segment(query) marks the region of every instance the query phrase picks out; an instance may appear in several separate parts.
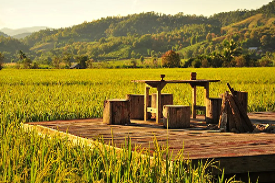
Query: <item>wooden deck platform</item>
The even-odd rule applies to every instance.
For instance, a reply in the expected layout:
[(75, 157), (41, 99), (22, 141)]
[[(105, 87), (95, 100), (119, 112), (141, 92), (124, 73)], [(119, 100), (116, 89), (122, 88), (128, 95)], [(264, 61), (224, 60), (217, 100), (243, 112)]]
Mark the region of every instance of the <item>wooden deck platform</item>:
[[(78, 136), (86, 138), (94, 139), (99, 137), (103, 137), (107, 144), (113, 142), (115, 146), (122, 147), (125, 143), (125, 138), (130, 137), (133, 145), (135, 144), (140, 148), (147, 148), (154, 149), (154, 139), (157, 139), (159, 145), (166, 147), (167, 141), (168, 140), (170, 153), (173, 151), (173, 157), (184, 147), (184, 156), (195, 161), (201, 159), (205, 160), (214, 158), (216, 160), (220, 161), (220, 166), (225, 168), (225, 174), (245, 174), (247, 177), (247, 172), (254, 173), (256, 177), (260, 176), (259, 182), (265, 182), (274, 179), (271, 175), (275, 175), (275, 134), (271, 133), (252, 133), (240, 134), (220, 132), (212, 129), (203, 121), (203, 117), (199, 117), (195, 120), (191, 120), (191, 128), (183, 129), (165, 129), (162, 124), (157, 124), (153, 121), (131, 120), (131, 124), (126, 126), (114, 125), (107, 125), (102, 123), (102, 119), (65, 120), (63, 121), (37, 122), (27, 123), (31, 125), (40, 125), (72, 134)], [(254, 124), (275, 124), (275, 112), (250, 113), (249, 117)]]

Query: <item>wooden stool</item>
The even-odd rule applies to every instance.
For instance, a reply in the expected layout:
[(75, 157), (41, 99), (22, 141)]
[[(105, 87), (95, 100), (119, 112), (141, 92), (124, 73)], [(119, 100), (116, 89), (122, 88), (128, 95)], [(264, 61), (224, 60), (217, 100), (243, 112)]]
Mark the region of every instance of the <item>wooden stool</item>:
[(129, 100), (125, 99), (109, 99), (104, 102), (103, 120), (103, 124), (104, 123), (112, 125), (121, 125), (130, 124), (130, 105)]
[(176, 105), (164, 105), (163, 108), (163, 123), (166, 128), (186, 128), (190, 127), (190, 118), (191, 110), (190, 106)]
[[(144, 119), (144, 95), (142, 94), (127, 94), (126, 97), (127, 101), (128, 99), (130, 103), (130, 118), (133, 119)], [(149, 95), (149, 105), (151, 102), (151, 95)]]
[[(161, 95), (161, 107), (162, 109), (164, 105), (173, 105), (173, 94), (163, 93)], [(156, 100), (157, 96), (156, 98), (157, 94), (155, 93), (152, 94), (151, 102), (151, 106), (152, 108), (156, 108)], [(155, 118), (156, 117), (156, 113), (152, 113), (152, 118)], [(161, 114), (161, 117), (163, 117), (163, 114)]]
[(222, 99), (220, 98), (210, 98), (206, 100), (207, 104), (206, 102), (206, 123), (209, 124), (219, 124), (219, 120), (221, 111)]

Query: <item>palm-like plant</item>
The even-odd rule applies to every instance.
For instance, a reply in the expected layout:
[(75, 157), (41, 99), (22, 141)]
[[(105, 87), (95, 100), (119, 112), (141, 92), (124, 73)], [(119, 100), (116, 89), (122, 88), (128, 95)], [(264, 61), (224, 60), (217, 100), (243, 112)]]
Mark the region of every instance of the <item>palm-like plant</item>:
[(225, 65), (227, 66), (230, 65), (230, 64), (234, 57), (235, 57), (240, 55), (242, 50), (241, 49), (236, 42), (232, 41), (234, 40), (229, 41), (225, 40), (223, 44), (224, 47), (223, 52), (223, 56), (225, 61)]

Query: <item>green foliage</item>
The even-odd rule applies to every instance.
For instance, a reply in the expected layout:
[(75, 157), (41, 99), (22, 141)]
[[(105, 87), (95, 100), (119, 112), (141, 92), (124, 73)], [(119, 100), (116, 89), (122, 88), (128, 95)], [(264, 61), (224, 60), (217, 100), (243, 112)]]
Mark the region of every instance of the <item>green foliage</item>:
[(145, 62), (144, 61), (144, 57), (142, 55), (140, 58), (141, 63)]
[(78, 56), (76, 59), (76, 60), (80, 65), (81, 69), (83, 69), (87, 68), (87, 64), (85, 63), (89, 60), (88, 56), (84, 55), (80, 55), (82, 56)]
[(172, 68), (176, 67), (180, 67), (180, 59), (179, 54), (174, 51), (170, 50), (171, 51), (167, 51), (162, 57), (162, 66), (165, 67)]
[(3, 67), (4, 59), (4, 55), (0, 52), (0, 71)]

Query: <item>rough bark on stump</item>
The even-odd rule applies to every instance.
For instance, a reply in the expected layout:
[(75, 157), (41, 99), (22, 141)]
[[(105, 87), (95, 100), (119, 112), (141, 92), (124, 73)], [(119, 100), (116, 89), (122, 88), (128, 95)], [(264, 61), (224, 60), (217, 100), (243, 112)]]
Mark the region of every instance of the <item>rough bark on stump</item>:
[[(128, 99), (130, 103), (130, 118), (133, 119), (144, 119), (144, 95), (140, 94), (141, 95), (137, 94), (127, 94), (126, 97), (127, 101)], [(151, 94), (149, 97), (149, 104), (151, 104)]]
[[(254, 128), (252, 124), (247, 115), (245, 106), (247, 106), (247, 97), (245, 97), (245, 95), (247, 96), (246, 92), (239, 92), (233, 91), (234, 95), (232, 95), (227, 92), (222, 96), (222, 105), (221, 114), (219, 122), (219, 127), (221, 128), (225, 128), (227, 132), (228, 131), (244, 133), (242, 132), (252, 132)], [(241, 101), (240, 102), (237, 96), (240, 96)], [(228, 122), (225, 126), (224, 121)], [(223, 118), (227, 117), (226, 118), (226, 119)], [(239, 93), (240, 95), (237, 94)]]
[(209, 124), (219, 124), (219, 120), (221, 112), (222, 99), (220, 98), (208, 98), (210, 99), (206, 99), (206, 123)]
[[(161, 109), (163, 109), (163, 106), (166, 105), (173, 105), (173, 94), (162, 93), (161, 96)], [(152, 108), (156, 108), (156, 100), (157, 96), (156, 98), (157, 94), (155, 93), (152, 94), (151, 102), (151, 106)], [(154, 118), (156, 117), (156, 114), (154, 113), (153, 112), (151, 117)], [(161, 117), (163, 117), (163, 114), (161, 114)]]
[(164, 118), (163, 119), (163, 123), (164, 127), (173, 128), (186, 128), (190, 127), (190, 117), (191, 111), (190, 106), (174, 105), (164, 105), (163, 110), (163, 114)]
[(122, 125), (129, 124), (130, 122), (130, 105), (129, 100), (123, 99), (109, 99), (104, 102), (103, 120), (103, 124), (104, 123), (112, 125)]
[(236, 91), (235, 93), (236, 97), (241, 105), (245, 111), (245, 113), (247, 113), (248, 103), (248, 92), (240, 91)]

